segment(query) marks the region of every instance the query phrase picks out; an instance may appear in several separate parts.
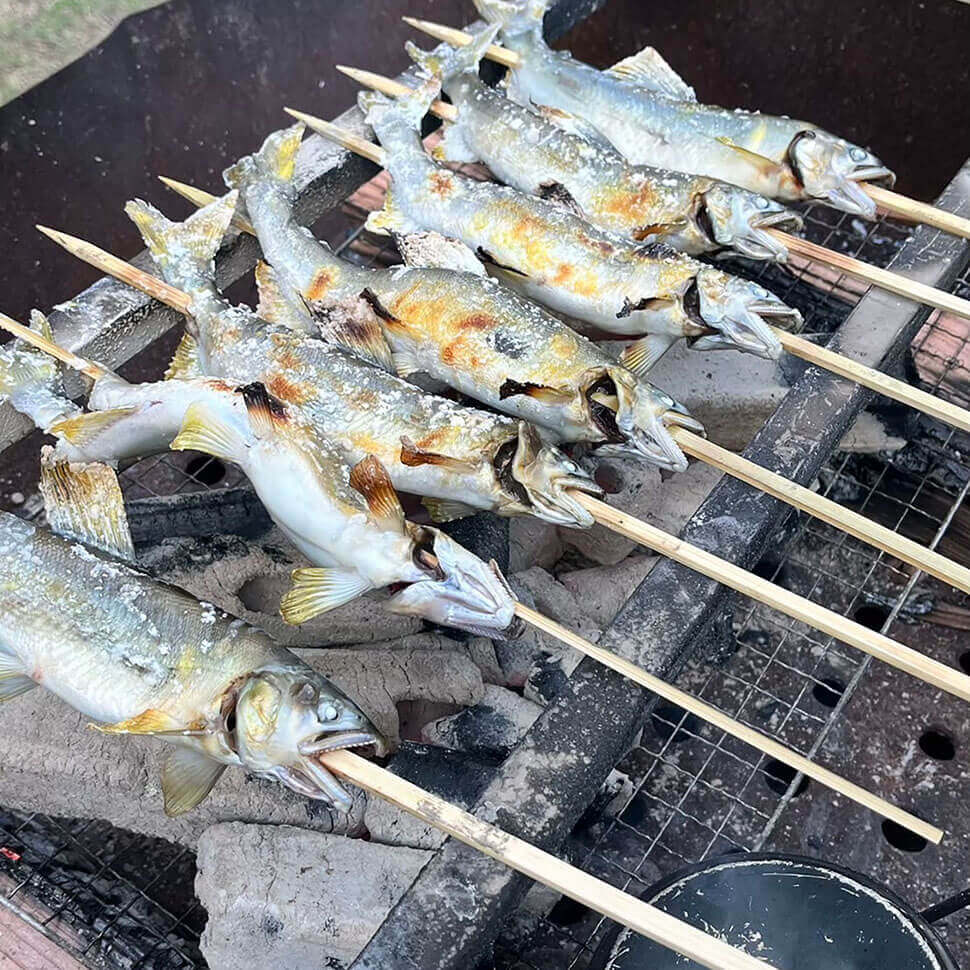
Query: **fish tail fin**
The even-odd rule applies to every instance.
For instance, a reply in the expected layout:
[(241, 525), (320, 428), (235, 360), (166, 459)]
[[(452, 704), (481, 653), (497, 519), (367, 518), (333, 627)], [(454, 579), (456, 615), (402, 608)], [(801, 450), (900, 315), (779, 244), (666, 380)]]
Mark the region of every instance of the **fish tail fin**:
[(397, 204), (392, 185), (385, 194), (384, 203), (381, 209), (371, 212), (367, 218), (365, 228), (369, 231), (377, 234), (386, 235), (402, 236), (414, 232), (417, 228), (407, 216), (403, 209)]
[[(0, 349), (0, 398), (7, 398), (20, 392), (28, 392), (42, 388), (51, 388), (56, 385), (60, 374), (59, 363), (52, 357), (22, 340), (18, 339), (3, 345)], [(29, 328), (53, 343), (49, 322), (43, 313), (37, 310), (32, 310)]]
[(431, 105), (439, 97), (441, 86), (440, 77), (430, 76), (407, 94), (395, 99), (375, 91), (361, 92), (358, 97), (358, 105), (363, 113), (368, 124), (373, 127), (384, 115), (399, 118), (406, 122), (408, 126), (416, 130), (420, 130), (421, 122), (429, 110)]
[(487, 23), (499, 25), (502, 32), (510, 35), (538, 30), (541, 35), (544, 15), (549, 5), (549, 0), (474, 0), (475, 8)]
[(186, 411), (179, 433), (169, 446), (173, 450), (193, 450), (202, 452), (223, 460), (239, 463), (245, 451), (246, 439), (244, 431), (232, 418), (218, 412), (207, 402), (194, 402)]
[(267, 137), (258, 152), (245, 157), (224, 171), (223, 178), (228, 188), (239, 190), (245, 200), (248, 188), (254, 184), (269, 183), (286, 188), (288, 194), (293, 195), (292, 182), (297, 154), (305, 131), (305, 125), (300, 122), (288, 128), (274, 132)]
[(129, 201), (124, 209), (139, 230), (151, 254), (167, 282), (191, 293), (199, 288), (214, 285), (215, 273), (214, 260), (233, 218), (238, 200), (238, 191), (233, 191), (194, 213), (182, 223), (171, 221), (152, 205), (141, 200)]
[(463, 47), (451, 48), (443, 55), (439, 55), (433, 51), (425, 51), (409, 41), (405, 45), (406, 52), (427, 77), (436, 78), (443, 83), (464, 73), (477, 72), (480, 62), (493, 42), (500, 28), (499, 23), (493, 23), (475, 35), (470, 43)]

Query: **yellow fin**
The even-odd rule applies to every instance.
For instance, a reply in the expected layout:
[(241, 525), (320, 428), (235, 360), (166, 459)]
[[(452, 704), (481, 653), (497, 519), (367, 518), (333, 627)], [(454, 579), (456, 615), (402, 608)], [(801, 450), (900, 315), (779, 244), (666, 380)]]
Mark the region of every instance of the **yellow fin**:
[(254, 382), (237, 389), (243, 396), (250, 425), (254, 433), (264, 439), (274, 437), (279, 431), (287, 429), (289, 422), (287, 407), (269, 393), (262, 382)]
[(161, 779), (165, 814), (170, 817), (176, 817), (193, 809), (207, 797), (226, 767), (197, 751), (187, 747), (177, 747), (168, 753), (162, 768)]
[(386, 470), (380, 461), (374, 455), (369, 455), (352, 468), (349, 478), (350, 485), (364, 497), (372, 514), (377, 518), (403, 529), (404, 519), (403, 509)]
[(200, 362), (198, 341), (190, 334), (186, 332), (182, 337), (164, 375), (164, 380), (189, 379), (205, 375)]
[(428, 512), (432, 520), (437, 523), (443, 523), (456, 520), (474, 514), (480, 510), (455, 500), (439, 499), (424, 497), (421, 502)]
[(169, 713), (150, 708), (133, 717), (113, 724), (89, 724), (91, 728), (102, 733), (113, 734), (157, 735), (169, 735), (181, 733), (179, 724)]
[(281, 601), (281, 615), (285, 622), (292, 625), (299, 625), (322, 613), (326, 612), (346, 603), (372, 588), (372, 584), (356, 572), (346, 569), (313, 567), (294, 570), (292, 577), (293, 584)]
[(620, 355), (619, 363), (638, 377), (646, 375), (677, 339), (668, 335), (658, 335), (648, 334), (627, 346)]
[(51, 433), (80, 448), (90, 443), (98, 436), (114, 425), (128, 417), (138, 409), (134, 405), (83, 413), (56, 422), (47, 430)]
[(229, 188), (243, 190), (251, 183), (270, 179), (282, 182), (290, 182), (293, 177), (297, 155), (305, 130), (305, 125), (300, 122), (285, 129), (274, 132), (267, 137), (258, 152), (242, 159), (223, 173), (224, 181)]
[(257, 313), (260, 318), (268, 322), (301, 333), (315, 333), (314, 319), (299, 294), (287, 292), (275, 271), (267, 262), (259, 260), (254, 271), (257, 284), (259, 299)]
[(389, 188), (386, 193), (383, 208), (370, 213), (366, 221), (365, 228), (369, 231), (384, 235), (403, 235), (417, 230), (419, 227), (412, 225), (403, 212), (395, 202), (393, 188)]
[(195, 402), (186, 410), (179, 433), (169, 446), (173, 450), (196, 450), (224, 460), (237, 462), (245, 444), (241, 433), (203, 402)]
[(573, 392), (569, 390), (561, 390), (548, 386), (529, 382), (523, 383), (508, 378), (500, 387), (499, 394), (501, 401), (513, 396), (522, 395), (528, 396), (542, 403), (550, 405), (558, 404), (573, 397)]
[(724, 135), (715, 139), (719, 143), (737, 153), (749, 163), (755, 166), (762, 172), (767, 175), (771, 175), (783, 167), (771, 159), (750, 150), (737, 145)]
[(467, 473), (476, 469), (475, 463), (434, 452), (424, 450), (419, 447), (408, 437), (402, 437), (400, 459), (403, 464), (410, 467), (415, 467), (426, 464), (436, 465), (460, 473)]
[(74, 539), (129, 562), (134, 560), (134, 549), (122, 495), (115, 471), (102, 463), (79, 463), (53, 458), (53, 450), (48, 446), (42, 450), (40, 489), (44, 498), (49, 526), (55, 534)]

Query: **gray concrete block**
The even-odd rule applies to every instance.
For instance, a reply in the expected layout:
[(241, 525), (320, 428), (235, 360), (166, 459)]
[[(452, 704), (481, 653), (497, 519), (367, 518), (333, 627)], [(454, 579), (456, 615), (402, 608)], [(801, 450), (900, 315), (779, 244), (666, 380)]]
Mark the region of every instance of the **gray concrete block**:
[(280, 970), (317, 967), (339, 970), (350, 965), (431, 855), (428, 851), (384, 845), (283, 826), (224, 823), (208, 828), (199, 840), (196, 891), (209, 917), (200, 945), (211, 970)]

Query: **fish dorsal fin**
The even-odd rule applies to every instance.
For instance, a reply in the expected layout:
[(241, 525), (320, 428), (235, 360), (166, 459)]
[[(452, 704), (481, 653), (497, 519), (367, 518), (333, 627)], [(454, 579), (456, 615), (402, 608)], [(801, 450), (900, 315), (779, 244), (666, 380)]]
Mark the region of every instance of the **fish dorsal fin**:
[(187, 331), (182, 337), (175, 351), (164, 376), (164, 380), (192, 379), (204, 375), (200, 360), (198, 341)]
[(572, 398), (573, 392), (569, 390), (563, 390), (544, 385), (528, 382), (522, 383), (508, 378), (502, 385), (499, 391), (500, 400), (519, 395), (527, 396), (543, 403), (550, 404), (562, 403), (564, 400)]
[(32, 309), (30, 315), (30, 329), (38, 333), (48, 341), (54, 344), (53, 332), (49, 320), (46, 315), (36, 309)]
[(552, 106), (538, 104), (533, 101), (533, 107), (543, 119), (570, 134), (615, 154), (615, 148), (595, 126), (587, 121), (562, 109)]
[(619, 61), (604, 72), (622, 81), (645, 87), (675, 99), (685, 101), (696, 101), (696, 95), (692, 87), (681, 78), (654, 47), (648, 46), (638, 53)]
[(481, 276), (486, 276), (485, 268), (470, 248), (458, 239), (432, 231), (413, 233), (395, 238), (397, 246), (406, 265), (415, 268), (437, 268), (470, 273)]
[(783, 167), (771, 159), (736, 144), (724, 135), (714, 139), (720, 144), (733, 151), (743, 158), (750, 164), (766, 175), (771, 175)]
[(644, 377), (676, 340), (674, 336), (663, 334), (648, 334), (627, 346), (620, 355), (619, 363), (638, 377)]
[(412, 468), (427, 464), (439, 466), (458, 473), (467, 473), (475, 470), (476, 466), (472, 462), (421, 449), (409, 437), (401, 437), (401, 463)]
[(561, 206), (581, 218), (587, 218), (582, 208), (565, 186), (561, 182), (553, 181), (547, 181), (540, 184), (537, 188), (536, 195), (543, 199)]
[(42, 450), (40, 489), (44, 498), (49, 526), (54, 533), (98, 549), (127, 562), (134, 561), (134, 549), (122, 495), (115, 471), (102, 463), (76, 463), (53, 457), (53, 450), (48, 446)]
[(331, 610), (352, 600), (373, 587), (371, 583), (356, 572), (348, 569), (312, 567), (295, 570), (292, 575), (292, 586), (281, 600), (280, 613), (285, 622), (292, 625), (300, 625), (320, 614)]
[(281, 401), (270, 394), (262, 382), (254, 382), (236, 389), (243, 396), (251, 429), (259, 437), (265, 440), (274, 438), (281, 430), (285, 430), (289, 424), (289, 417), (287, 408)]
[(350, 485), (364, 497), (371, 512), (377, 519), (403, 530), (404, 522), (404, 512), (389, 476), (381, 462), (374, 455), (369, 455), (352, 468), (349, 478)]
[(384, 309), (378, 298), (369, 289), (365, 289), (357, 300), (350, 304), (340, 304), (317, 310), (316, 321), (321, 339), (390, 372), (395, 373), (393, 354), (385, 338), (381, 323), (381, 319), (393, 321), (394, 316)]
[(224, 771), (226, 766), (189, 747), (177, 746), (169, 752), (162, 767), (161, 780), (165, 814), (170, 817), (176, 817), (189, 812), (206, 798)]
[(453, 500), (424, 497), (421, 502), (428, 512), (432, 520), (437, 523), (443, 523), (466, 517), (475, 513), (479, 510), (458, 501)]
[(257, 316), (270, 323), (301, 333), (314, 333), (315, 329), (313, 316), (299, 294), (288, 289), (271, 266), (261, 259), (256, 265), (254, 273), (257, 285), (259, 301), (257, 308)]

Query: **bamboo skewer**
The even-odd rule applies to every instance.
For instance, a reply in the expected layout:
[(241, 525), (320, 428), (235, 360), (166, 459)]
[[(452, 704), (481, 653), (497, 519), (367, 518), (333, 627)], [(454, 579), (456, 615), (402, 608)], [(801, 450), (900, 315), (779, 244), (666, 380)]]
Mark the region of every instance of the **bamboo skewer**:
[[(771, 328), (787, 351), (815, 365), (869, 388), (962, 430), (970, 431), (970, 411), (945, 401), (843, 355), (819, 346), (804, 338), (775, 327)], [(318, 117), (285, 107), (287, 113), (303, 122), (320, 134), (382, 166), (386, 157), (381, 147)], [(802, 250), (815, 245), (792, 236)], [(867, 265), (866, 272), (877, 274), (887, 272)], [(936, 290), (942, 298), (941, 302), (947, 302), (951, 295)], [(890, 273), (897, 281), (905, 278)], [(970, 308), (970, 301), (962, 300), (966, 304)], [(831, 253), (840, 259), (847, 258)]]
[[(970, 320), (970, 301), (941, 290), (808, 241), (778, 229), (766, 228), (767, 232), (794, 253), (821, 264), (830, 266), (849, 276), (893, 293)], [(361, 85), (394, 97), (401, 97), (412, 93), (412, 89), (393, 79), (371, 72), (339, 65), (337, 69)], [(455, 121), (459, 110), (452, 104), (437, 100), (429, 106), (432, 113), (447, 121)]]
[(109, 374), (109, 370), (97, 364), (80, 357), (63, 347), (47, 339), (41, 334), (22, 325), (5, 314), (0, 313), (0, 328), (4, 329), (27, 343), (44, 351), (73, 369), (95, 380), (99, 379)]
[[(629, 661), (592, 643), (545, 616), (521, 603), (516, 603), (515, 612), (521, 619), (662, 697), (755, 748), (767, 756), (778, 760), (816, 780), (848, 798), (903, 826), (936, 844), (942, 840), (942, 830), (896, 807), (861, 787), (820, 766), (713, 707), (676, 688)], [(91, 373), (101, 370), (100, 365), (76, 357), (36, 332), (27, 330), (28, 339), (33, 345), (55, 357), (70, 356), (74, 362), (65, 362)], [(0, 314), (0, 327), (26, 329)]]
[[(861, 187), (887, 214), (912, 222), (923, 223), (964, 238), (970, 238), (970, 219), (958, 216), (938, 207), (912, 199), (877, 185), (862, 182)], [(473, 36), (464, 31), (422, 19), (405, 16), (401, 20), (419, 31), (455, 47), (463, 47), (472, 42)], [(517, 53), (497, 44), (490, 44), (485, 53), (485, 57), (508, 68), (518, 67), (522, 58)]]
[(771, 970), (770, 965), (673, 916), (494, 826), (348, 750), (341, 750), (319, 756), (322, 763), (334, 773), (388, 801), (486, 855), (712, 970)]
[[(682, 449), (691, 456), (741, 480), (792, 506), (810, 514), (899, 559), (965, 592), (970, 593), (970, 569), (959, 564), (815, 492), (682, 428), (671, 428), (670, 432)], [(203, 190), (160, 175), (160, 180), (168, 187), (197, 206), (203, 207), (217, 200), (216, 196)]]

